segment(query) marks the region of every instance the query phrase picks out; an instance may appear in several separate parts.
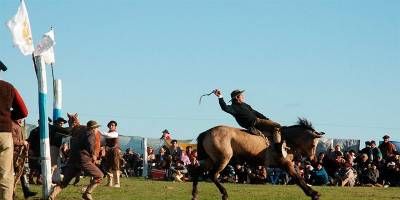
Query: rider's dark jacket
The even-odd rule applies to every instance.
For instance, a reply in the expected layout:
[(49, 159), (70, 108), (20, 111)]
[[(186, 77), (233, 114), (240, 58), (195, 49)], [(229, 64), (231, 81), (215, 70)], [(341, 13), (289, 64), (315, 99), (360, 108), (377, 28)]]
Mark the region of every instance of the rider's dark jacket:
[(227, 105), (224, 100), (223, 98), (219, 98), (219, 103), (222, 110), (230, 114), (235, 118), (239, 125), (243, 127), (244, 128), (248, 129), (254, 125), (256, 121), (257, 118), (264, 119), (268, 119), (267, 117), (255, 110), (249, 105), (245, 103), (238, 103), (234, 101), (233, 101), (231, 105)]

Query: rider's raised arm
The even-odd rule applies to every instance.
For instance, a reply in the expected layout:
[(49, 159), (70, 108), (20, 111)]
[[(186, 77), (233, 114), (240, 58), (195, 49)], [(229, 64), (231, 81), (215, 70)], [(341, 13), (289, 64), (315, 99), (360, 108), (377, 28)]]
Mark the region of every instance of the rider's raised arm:
[(222, 110), (228, 113), (233, 115), (235, 114), (235, 110), (232, 107), (232, 106), (226, 104), (222, 96), (220, 97), (219, 98), (219, 103)]

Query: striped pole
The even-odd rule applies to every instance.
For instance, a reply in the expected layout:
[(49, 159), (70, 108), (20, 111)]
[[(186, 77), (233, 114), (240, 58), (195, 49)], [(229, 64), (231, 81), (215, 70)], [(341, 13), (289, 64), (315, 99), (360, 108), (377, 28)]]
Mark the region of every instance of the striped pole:
[(50, 154), (49, 135), (48, 116), (46, 112), (47, 87), (46, 70), (44, 62), (41, 56), (35, 56), (35, 65), (37, 74), (39, 95), (39, 115), (40, 121), (39, 119), (40, 134), (41, 166), (43, 178), (43, 198), (46, 199), (48, 198), (51, 186), (51, 169)]
[(53, 120), (57, 120), (60, 117), (62, 117), (62, 82), (60, 79), (56, 79), (55, 81), (54, 79), (54, 84), (53, 91), (54, 89), (53, 110)]
[(144, 178), (148, 177), (148, 163), (147, 156), (148, 158), (147, 151), (147, 138), (143, 138), (143, 146), (144, 150), (143, 157), (143, 177), (146, 177)]

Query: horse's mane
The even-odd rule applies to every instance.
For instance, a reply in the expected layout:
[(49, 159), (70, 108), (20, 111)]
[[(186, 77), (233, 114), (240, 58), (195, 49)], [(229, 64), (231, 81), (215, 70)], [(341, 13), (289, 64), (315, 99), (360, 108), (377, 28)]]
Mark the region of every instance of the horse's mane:
[(301, 118), (299, 117), (296, 125), (290, 126), (288, 128), (300, 127), (305, 129), (314, 130), (315, 130), (314, 127), (313, 127), (311, 122), (304, 118)]
[(314, 130), (314, 129), (311, 122), (310, 123), (307, 119), (303, 118), (298, 118), (298, 122), (297, 122), (299, 126), (301, 126), (305, 128)]

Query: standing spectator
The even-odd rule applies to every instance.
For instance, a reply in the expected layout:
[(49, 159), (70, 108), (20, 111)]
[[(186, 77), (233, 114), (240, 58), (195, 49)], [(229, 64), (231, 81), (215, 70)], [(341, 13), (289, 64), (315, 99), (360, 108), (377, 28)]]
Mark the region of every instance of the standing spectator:
[(377, 163), (381, 161), (383, 157), (382, 158), (382, 154), (380, 150), (376, 145), (376, 143), (373, 139), (371, 142), (371, 149), (372, 155), (373, 159), (372, 157), (372, 162)]
[(149, 146), (147, 148), (147, 157), (148, 165), (148, 169), (147, 171), (149, 176), (151, 176), (152, 170), (154, 166), (155, 168), (156, 162), (156, 155), (155, 155), (153, 147)]
[(153, 147), (149, 146), (148, 148), (147, 146), (147, 159), (148, 163), (155, 163), (156, 158)]
[(384, 135), (383, 138), (384, 139), (383, 143), (379, 145), (379, 148), (381, 151), (383, 158), (384, 159), (387, 161), (389, 161), (394, 158), (394, 157), (397, 153), (396, 150), (396, 146), (392, 143), (389, 141), (390, 137), (389, 135)]
[(119, 145), (119, 135), (117, 131), (117, 122), (113, 120), (111, 120), (106, 126), (110, 129), (105, 133), (101, 132), (101, 134), (105, 137), (106, 143), (105, 151), (106, 151), (105, 159), (106, 161), (107, 177), (108, 181), (107, 186), (112, 187), (120, 187), (120, 161), (121, 157)]
[(171, 141), (171, 145), (172, 145), (170, 149), (170, 153), (172, 157), (173, 161), (181, 160), (182, 152), (181, 148), (180, 148), (178, 143), (175, 139)]
[(58, 164), (60, 152), (60, 148), (62, 144), (62, 141), (65, 136), (70, 135), (70, 131), (62, 126), (67, 122), (64, 118), (60, 117), (54, 121), (53, 125), (49, 125), (49, 134), (50, 148), (51, 168), (52, 180), (54, 183), (62, 181), (61, 180), (60, 174), (61, 172), (58, 165)]
[[(29, 145), (28, 157), (30, 158), (28, 160), (30, 172), (29, 175), (29, 183), (34, 184), (41, 184), (41, 179), (40, 174), (41, 176), (41, 172), (40, 159), (39, 161), (40, 155), (40, 130), (39, 126), (31, 130), (29, 136), (27, 140)], [(34, 177), (36, 177), (36, 182), (34, 181)]]
[[(13, 193), (13, 185), (14, 181), (13, 168), (13, 152), (12, 125), (12, 120), (21, 119), (27, 117), (28, 111), (24, 102), (18, 91), (14, 87), (13, 85), (5, 81), (0, 80), (0, 199), (12, 199)], [(0, 61), (0, 71), (6, 71), (7, 67)]]
[(373, 160), (372, 156), (373, 157), (371, 145), (371, 142), (370, 141), (366, 141), (365, 144), (365, 148), (363, 148), (360, 152), (359, 151), (360, 155), (366, 154), (368, 158), (368, 160), (369, 162)]
[[(14, 187), (16, 187), (16, 186), (19, 180), (21, 183), (22, 190), (25, 198), (31, 197), (36, 195), (36, 192), (32, 192), (29, 188), (29, 184), (25, 173), (26, 171), (25, 166), (25, 162), (27, 158), (28, 154), (28, 143), (25, 139), (25, 133), (21, 118), (18, 120), (14, 120), (13, 122), (12, 133), (13, 138), (14, 150), (13, 160), (15, 177), (14, 182)], [(15, 188), (14, 189), (14, 195), (15, 197), (15, 192), (16, 188)]]
[(161, 169), (165, 169), (169, 168), (168, 163), (169, 165), (168, 160), (169, 154), (167, 152), (166, 147), (162, 146), (164, 147), (160, 147), (159, 152), (156, 156), (156, 162), (157, 168)]

